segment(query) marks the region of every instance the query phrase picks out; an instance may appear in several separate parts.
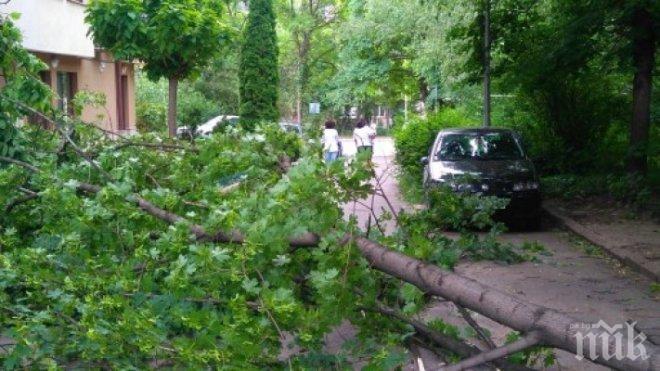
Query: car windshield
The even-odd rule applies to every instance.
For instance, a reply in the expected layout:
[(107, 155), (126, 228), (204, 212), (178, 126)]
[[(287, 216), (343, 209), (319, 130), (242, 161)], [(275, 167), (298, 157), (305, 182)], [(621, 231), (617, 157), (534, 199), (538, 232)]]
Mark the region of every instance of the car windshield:
[(438, 159), (442, 161), (483, 160), (511, 160), (523, 158), (523, 154), (521, 149), (511, 133), (503, 132), (491, 132), (489, 133), (473, 133), (447, 134), (442, 138), (440, 148), (437, 154)]

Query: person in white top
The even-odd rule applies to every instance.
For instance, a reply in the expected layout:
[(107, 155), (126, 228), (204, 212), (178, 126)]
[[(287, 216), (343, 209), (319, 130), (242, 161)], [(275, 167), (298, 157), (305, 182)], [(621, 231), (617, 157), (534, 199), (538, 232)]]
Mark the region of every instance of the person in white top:
[(367, 151), (372, 152), (373, 148), (373, 142), (376, 136), (376, 132), (367, 124), (366, 120), (362, 119), (357, 122), (357, 123), (353, 133), (353, 138), (355, 142), (357, 149), (358, 153)]
[(339, 156), (341, 145), (338, 132), (335, 128), (336, 124), (333, 120), (326, 121), (322, 139), (324, 155), (325, 162), (330, 163), (336, 160)]

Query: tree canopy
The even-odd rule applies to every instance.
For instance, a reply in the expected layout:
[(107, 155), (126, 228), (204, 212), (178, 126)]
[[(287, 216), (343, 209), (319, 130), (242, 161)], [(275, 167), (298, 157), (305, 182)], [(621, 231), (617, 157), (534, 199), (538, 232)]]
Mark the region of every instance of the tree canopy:
[(228, 28), (221, 22), (222, 10), (222, 2), (207, 0), (170, 0), (154, 1), (132, 0), (92, 0), (88, 6), (86, 20), (90, 24), (91, 33), (96, 44), (107, 49), (119, 60), (141, 60), (144, 64), (144, 70), (151, 79), (158, 79), (164, 77), (170, 80), (170, 97), (168, 117), (168, 127), (170, 136), (176, 135), (176, 94), (178, 80), (190, 77), (195, 77), (210, 60), (221, 51), (231, 34)]
[(277, 122), (279, 118), (279, 112), (277, 104), (279, 79), (278, 64), (278, 51), (276, 29), (276, 20), (272, 0), (252, 0), (249, 4), (249, 12), (246, 25), (243, 31), (239, 68), (240, 90), (240, 112), (241, 122), (244, 127), (253, 128), (257, 123), (265, 121), (270, 122)]

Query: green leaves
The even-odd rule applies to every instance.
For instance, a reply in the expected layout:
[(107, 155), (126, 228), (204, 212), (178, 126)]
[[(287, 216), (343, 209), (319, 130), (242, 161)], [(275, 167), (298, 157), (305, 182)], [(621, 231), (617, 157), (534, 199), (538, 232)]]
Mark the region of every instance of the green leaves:
[[(19, 342), (9, 354), (0, 355), (7, 366), (54, 364), (60, 367), (74, 360), (86, 365), (102, 361), (115, 368), (145, 368), (155, 359), (164, 359), (175, 367), (225, 367), (230, 368), (271, 367), (280, 352), (279, 330), (293, 334), (295, 344), (306, 352), (321, 352), (323, 335), (344, 319), (361, 316), (356, 309), (358, 303), (348, 288), (358, 283), (369, 291), (374, 279), (354, 249), (339, 245), (340, 238), (348, 228), (341, 220), (340, 202), (353, 194), (361, 194), (372, 171), (357, 162), (347, 169), (326, 167), (312, 148), (305, 148), (297, 136), (271, 127), (257, 128), (259, 139), (242, 131), (232, 131), (195, 142), (195, 150), (162, 151), (156, 147), (119, 146), (88, 126), (71, 124), (77, 141), (114, 180), (106, 183), (86, 162), (74, 156), (62, 156), (59, 160), (48, 150), (57, 146), (57, 137), (27, 130), (35, 155), (30, 161), (42, 170), (36, 175), (13, 166), (0, 169), (0, 208), (20, 194), (16, 188), (23, 185), (39, 192), (39, 197), (0, 216), (0, 332)], [(245, 245), (223, 244), (196, 240), (189, 230), (189, 222), (201, 224), (210, 233), (238, 228), (247, 236)], [(145, 214), (135, 202), (135, 193), (157, 206), (187, 219), (171, 225)], [(311, 230), (325, 236), (320, 247), (291, 250), (287, 237)], [(102, 186), (100, 193), (90, 194), (77, 191), (81, 182), (91, 182)], [(130, 139), (152, 145), (162, 144), (162, 139), (152, 134)], [(284, 175), (278, 160), (286, 156), (298, 162)], [(221, 191), (223, 180), (237, 176), (240, 185), (228, 191)]]
[(18, 101), (32, 108), (45, 110), (49, 108), (51, 93), (48, 87), (39, 80), (38, 73), (46, 67), (42, 62), (23, 48), (21, 44), (22, 38), (20, 32), (12, 21), (18, 19), (16, 12), (7, 17), (0, 15), (0, 74), (4, 83), (0, 87), (0, 155), (15, 158), (23, 157), (24, 146), (24, 137), (16, 127), (17, 123), (30, 113), (22, 107), (17, 106), (14, 102)]
[(140, 0), (93, 0), (88, 4), (86, 20), (91, 26), (90, 30), (95, 43), (111, 51), (116, 58), (127, 60), (141, 60), (148, 75), (153, 79), (163, 77), (180, 79), (195, 75), (223, 48), (232, 32), (221, 21), (222, 10), (216, 2), (208, 0), (162, 1), (157, 2)]
[(247, 22), (243, 34), (241, 49), (239, 73), (240, 87), (240, 108), (241, 126), (252, 131), (259, 122), (276, 122), (280, 119), (277, 105), (279, 76), (278, 67), (278, 52), (275, 15), (273, 9), (272, 0), (254, 0), (249, 3), (249, 12)]

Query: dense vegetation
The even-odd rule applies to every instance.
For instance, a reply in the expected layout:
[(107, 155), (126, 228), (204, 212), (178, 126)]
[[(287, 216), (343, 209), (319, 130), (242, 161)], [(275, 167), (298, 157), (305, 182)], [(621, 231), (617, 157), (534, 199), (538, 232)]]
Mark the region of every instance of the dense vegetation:
[(253, 129), (259, 122), (277, 122), (279, 118), (279, 112), (277, 107), (279, 78), (278, 65), (278, 53), (276, 31), (276, 23), (272, 0), (254, 0), (249, 2), (249, 13), (247, 19), (247, 24), (243, 32), (240, 56), (240, 66), (239, 73), (240, 109), (241, 125), (246, 128)]
[[(44, 66), (20, 46), (20, 35), (9, 18), (0, 17), (0, 72), (4, 81), (0, 95), (0, 336), (7, 345), (0, 350), (3, 368), (311, 368), (348, 368), (358, 361), (375, 370), (402, 367), (407, 343), (420, 340), (408, 321), (432, 300), (425, 292), (370, 265), (353, 238), (361, 235), (354, 220), (343, 220), (341, 205), (371, 192), (372, 163), (363, 159), (328, 166), (321, 161), (319, 142), (303, 140), (263, 121), (278, 121), (280, 114), (318, 121), (302, 113), (304, 102), (321, 101), (325, 116), (344, 115), (352, 105), (369, 117), (379, 105), (401, 113), (404, 102), (422, 101), (417, 115), (399, 115), (395, 132), (403, 176), (418, 182), (419, 161), (439, 128), (473, 125), (480, 121), (479, 60), (481, 1), (409, 1), (397, 0), (322, 1), (252, 0), (242, 37), (230, 41), (242, 47), (218, 54), (231, 33), (220, 20), (219, 2), (196, 0), (154, 2), (97, 0), (90, 3), (89, 17), (95, 39), (120, 57), (143, 59), (148, 76), (169, 78), (169, 135), (179, 106), (178, 123), (193, 126), (218, 113), (240, 113), (249, 132), (237, 129), (187, 143), (161, 137), (166, 126), (164, 82), (139, 80), (138, 109), (143, 135), (117, 138), (50, 108), (51, 93), (37, 78)], [(649, 1), (614, 2), (508, 1), (493, 3), (494, 124), (520, 129), (545, 174), (595, 172), (594, 178), (560, 175), (546, 180), (556, 191), (581, 189), (639, 201), (652, 193), (638, 193), (630, 186), (652, 182), (659, 165), (657, 149), (627, 128), (634, 106), (630, 78), (648, 66), (639, 64), (639, 46), (649, 42), (630, 21), (657, 19), (657, 5)], [(532, 243), (519, 248), (496, 242), (501, 226), (490, 218), (505, 202), (496, 198), (462, 197), (440, 191), (430, 195), (437, 207), (415, 213), (384, 212), (365, 235), (388, 248), (450, 271), (460, 259), (487, 259), (510, 263), (531, 259), (544, 248)], [(357, 328), (357, 337), (336, 354), (325, 353), (323, 336), (345, 320)], [(437, 320), (428, 324), (432, 330), (460, 341), (479, 335)], [(510, 362), (553, 361), (542, 348), (510, 356)], [(228, 1), (225, 15), (236, 29), (243, 16), (239, 2)], [(377, 223), (395, 218), (399, 229), (386, 237)], [(44, 127), (17, 124), (30, 114), (47, 123)], [(179, 79), (183, 79), (184, 99), (173, 99)], [(454, 240), (441, 232), (448, 227), (460, 232)], [(443, 349), (441, 355), (452, 362), (460, 357)], [(650, 139), (659, 137), (657, 125), (650, 128)], [(626, 166), (636, 174), (620, 178)], [(277, 16), (288, 16), (275, 30)], [(649, 157), (649, 176), (641, 159)], [(383, 316), (384, 306), (397, 315)], [(488, 231), (481, 238), (472, 228)]]
[(204, 66), (221, 51), (223, 45), (227, 40), (230, 32), (220, 20), (222, 11), (222, 3), (208, 0), (190, 0), (173, 2), (93, 0), (88, 4), (86, 21), (91, 25), (91, 33), (96, 45), (108, 49), (117, 59), (130, 60), (138, 59), (144, 63), (144, 70), (149, 78), (154, 79), (167, 78), (169, 82), (169, 95), (167, 121), (169, 137), (175, 137), (177, 124), (176, 117), (178, 85), (180, 80), (190, 77), (196, 77)]
[[(137, 88), (136, 95), (136, 124), (138, 131), (143, 133), (164, 131), (163, 122), (166, 122), (168, 106), (167, 108), (168, 92), (167, 81), (163, 80), (151, 81), (142, 73), (138, 73), (136, 79)], [(196, 83), (185, 80), (179, 87), (179, 99), (177, 99), (177, 126), (195, 127), (227, 110), (217, 103), (214, 96), (198, 89)]]
[[(652, 1), (638, 0), (621, 3), (613, 1), (588, 1), (584, 2), (507, 0), (491, 3), (492, 53), (492, 125), (511, 127), (522, 133), (530, 154), (544, 175), (573, 174), (616, 175), (619, 179), (642, 154), (649, 160), (643, 183), (649, 188), (657, 188), (660, 183), (660, 164), (658, 116), (660, 104), (660, 94), (652, 78), (658, 74), (657, 52), (658, 5)], [(350, 127), (355, 119), (347, 116), (348, 108), (356, 106), (359, 114), (369, 117), (380, 111), (394, 116), (396, 125), (404, 126), (404, 103), (406, 99), (410, 125), (442, 127), (459, 124), (476, 125), (482, 121), (481, 87), (483, 31), (483, 1), (416, 1), (380, 0), (345, 1), (327, 0), (310, 2), (277, 0), (272, 2), (277, 19), (280, 85), (277, 104), (282, 117), (316, 124), (331, 116)], [(240, 46), (234, 45), (226, 50), (204, 73), (204, 77), (191, 85), (216, 104), (214, 108), (224, 114), (238, 114), (237, 92)], [(631, 125), (633, 114), (633, 77), (646, 74), (651, 83), (648, 139), (631, 138)], [(245, 14), (239, 5), (229, 2), (227, 22), (240, 31)], [(637, 64), (641, 46), (645, 53), (654, 52), (650, 75)], [(460, 112), (461, 120), (440, 124), (436, 118), (447, 110)], [(320, 102), (323, 112), (319, 116), (306, 114), (309, 102)], [(637, 27), (650, 19), (651, 29)], [(234, 86), (234, 93), (223, 88)], [(403, 159), (404, 167), (411, 163)]]

